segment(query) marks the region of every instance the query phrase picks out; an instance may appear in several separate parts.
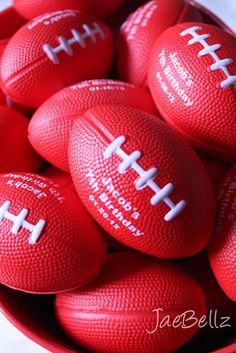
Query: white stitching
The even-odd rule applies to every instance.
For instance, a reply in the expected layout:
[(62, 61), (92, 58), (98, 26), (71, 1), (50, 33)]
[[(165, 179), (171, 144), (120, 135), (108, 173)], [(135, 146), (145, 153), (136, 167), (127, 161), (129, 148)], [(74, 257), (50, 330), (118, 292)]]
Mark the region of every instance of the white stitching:
[(96, 35), (99, 34), (101, 39), (104, 39), (105, 36), (103, 31), (99, 25), (97, 23), (93, 22), (93, 28), (90, 28), (88, 25), (84, 24), (82, 26), (84, 33), (79, 33), (76, 29), (72, 29), (71, 32), (73, 36), (72, 37), (72, 38), (67, 40), (65, 37), (61, 36), (58, 37), (59, 44), (60, 45), (54, 48), (52, 47), (48, 44), (44, 44), (43, 46), (43, 50), (51, 61), (55, 64), (59, 64), (59, 59), (57, 54), (62, 51), (64, 51), (70, 56), (74, 55), (73, 54), (73, 50), (71, 46), (76, 43), (78, 43), (82, 48), (86, 48), (86, 39), (89, 38), (91, 39), (93, 43), (97, 43), (97, 39)]
[(207, 37), (208, 38), (212, 36), (209, 34), (199, 34), (195, 31), (203, 29), (202, 28), (202, 27), (197, 26), (193, 26), (193, 27), (187, 29), (180, 33), (181, 36), (192, 35), (193, 38), (188, 41), (188, 44), (191, 45), (198, 43), (200, 43), (204, 48), (199, 52), (199, 56), (211, 55), (214, 60), (216, 62), (209, 67), (213, 71), (218, 70), (222, 70), (227, 78), (221, 82), (220, 86), (222, 87), (220, 88), (227, 88), (231, 86), (232, 85), (236, 84), (236, 75), (230, 75), (227, 66), (233, 63), (233, 60), (229, 58), (224, 59), (220, 59), (218, 55), (215, 52), (223, 46), (220, 44), (209, 45), (206, 41)]
[(173, 184), (169, 183), (162, 188), (161, 188), (153, 181), (159, 172), (157, 168), (152, 168), (146, 171), (136, 162), (141, 158), (141, 152), (137, 151), (133, 152), (131, 155), (127, 155), (121, 148), (122, 144), (124, 144), (126, 140), (125, 136), (120, 136), (113, 141), (108, 147), (104, 153), (104, 158), (109, 158), (115, 153), (124, 160), (120, 165), (118, 169), (119, 173), (124, 173), (131, 168), (137, 172), (140, 177), (138, 181), (136, 181), (135, 186), (136, 190), (141, 190), (147, 186), (151, 188), (156, 194), (150, 200), (151, 205), (155, 206), (161, 202), (163, 202), (171, 209), (164, 217), (164, 221), (171, 221), (183, 211), (186, 206), (186, 201), (182, 200), (175, 205), (169, 197), (174, 188)]
[(0, 208), (0, 225), (4, 219), (12, 220), (13, 224), (13, 225), (11, 230), (12, 234), (17, 235), (21, 227), (25, 228), (31, 232), (31, 234), (28, 241), (30, 245), (34, 245), (38, 240), (41, 234), (46, 223), (45, 220), (39, 220), (37, 224), (35, 225), (31, 224), (25, 220), (29, 212), (27, 209), (23, 208), (19, 214), (18, 215), (14, 215), (8, 211), (11, 206), (11, 201), (5, 201), (1, 207)]

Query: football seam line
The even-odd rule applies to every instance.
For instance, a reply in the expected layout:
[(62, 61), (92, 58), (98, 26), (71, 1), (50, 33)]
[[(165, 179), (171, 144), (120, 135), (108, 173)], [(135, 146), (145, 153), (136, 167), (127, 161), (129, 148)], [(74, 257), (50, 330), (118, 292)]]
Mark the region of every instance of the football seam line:
[[(33, 119), (32, 117), (31, 123), (34, 125), (35, 124), (40, 127), (43, 126), (47, 125), (47, 123), (56, 122), (59, 120), (62, 120), (66, 118), (78, 118), (83, 116), (84, 112), (85, 111), (80, 111), (76, 112), (76, 111), (72, 113), (67, 115), (58, 115), (54, 114), (54, 115), (49, 117), (45, 120), (41, 121), (37, 121), (41, 119), (41, 117), (40, 115), (36, 117), (37, 119), (35, 122)], [(42, 114), (39, 110), (37, 113), (38, 114)], [(55, 133), (58, 133), (56, 130)], [(44, 112), (43, 113), (44, 115)]]
[[(94, 315), (94, 314), (98, 316), (114, 314), (118, 316), (121, 315), (123, 316), (124, 314), (127, 315), (137, 316), (141, 314), (143, 316), (148, 316), (151, 314), (153, 314), (153, 309), (149, 311), (143, 311), (141, 310), (137, 312), (138, 309), (134, 310), (123, 311), (109, 310), (100, 311), (95, 309), (90, 311), (76, 308), (81, 314), (86, 314), (90, 315), (90, 314)], [(163, 313), (169, 312), (173, 313), (174, 312), (172, 311), (177, 312), (181, 311), (181, 313), (186, 311), (189, 310), (193, 310), (191, 307), (191, 309), (188, 307), (180, 307), (176, 308), (175, 306), (174, 310), (171, 308), (163, 309)], [(63, 306), (63, 309), (68, 312), (75, 311), (75, 309), (71, 307), (72, 308), (65, 308), (65, 306)], [(59, 306), (57, 303), (56, 306), (58, 308), (62, 308), (62, 306)], [(200, 305), (197, 309), (195, 306), (195, 310), (200, 308), (201, 310), (201, 306)], [(160, 306), (161, 305), (157, 306), (160, 307)]]
[(25, 105), (24, 102), (21, 101), (16, 97), (9, 92), (9, 86), (22, 79), (23, 78), (19, 77), (22, 73), (24, 75), (27, 70), (30, 69), (29, 71), (30, 71), (37, 65), (41, 65), (43, 61), (47, 61), (48, 59), (42, 55), (38, 58), (32, 63), (32, 62), (29, 64), (23, 67), (19, 70), (11, 75), (5, 80), (2, 81), (3, 85), (3, 90), (5, 93), (5, 94), (10, 96), (15, 102), (20, 104)]

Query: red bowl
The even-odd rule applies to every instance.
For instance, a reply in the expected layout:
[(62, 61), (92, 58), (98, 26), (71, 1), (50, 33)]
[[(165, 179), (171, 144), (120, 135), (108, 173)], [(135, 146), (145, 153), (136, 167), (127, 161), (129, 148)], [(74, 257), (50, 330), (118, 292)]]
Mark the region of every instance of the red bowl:
[[(0, 285), (0, 309), (9, 321), (19, 330), (29, 338), (44, 348), (54, 353), (82, 353), (82, 350), (69, 339), (64, 333), (58, 324), (54, 314), (54, 296), (50, 295), (35, 295), (19, 292)], [(204, 342), (197, 336), (185, 346), (178, 351), (178, 353), (200, 353), (212, 352), (217, 353), (236, 353), (236, 343), (229, 345), (223, 342), (217, 342), (217, 346), (225, 348), (215, 350), (216, 342)]]
[(54, 315), (53, 304), (54, 300), (54, 296), (31, 295), (16, 291), (0, 285), (0, 309), (6, 318), (20, 331), (29, 338), (44, 348), (54, 353), (82, 353), (82, 351), (67, 337), (59, 326)]

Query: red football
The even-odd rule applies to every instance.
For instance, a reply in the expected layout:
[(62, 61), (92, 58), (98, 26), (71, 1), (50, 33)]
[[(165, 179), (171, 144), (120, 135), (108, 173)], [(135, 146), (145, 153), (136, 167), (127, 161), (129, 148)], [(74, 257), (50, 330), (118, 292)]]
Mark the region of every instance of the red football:
[(10, 39), (1, 39), (0, 42), (0, 102), (1, 106), (3, 103), (5, 106), (6, 102), (6, 97), (1, 88), (1, 59), (6, 46), (9, 40)]
[(0, 61), (1, 63), (2, 56), (5, 49), (9, 41), (9, 39), (1, 39), (0, 42)]
[(133, 12), (137, 10), (137, 8), (144, 4), (147, 0), (128, 0), (130, 1), (125, 1), (118, 9), (107, 18), (106, 17), (106, 22), (111, 30), (116, 39), (118, 39), (120, 29), (122, 25), (126, 20), (129, 15)]
[(61, 170), (54, 167), (51, 167), (47, 169), (42, 173), (43, 176), (51, 179), (57, 184), (61, 185), (68, 190), (69, 190), (77, 195), (71, 176), (69, 173), (64, 172)]
[(30, 120), (36, 109), (28, 107), (25, 106), (15, 102), (10, 96), (6, 96), (6, 104), (8, 107), (13, 109), (28, 117)]
[[(73, 192), (77, 195), (72, 179), (70, 174), (62, 171), (61, 170), (54, 167), (50, 167), (43, 172), (42, 175), (51, 179), (56, 183), (63, 186)], [(106, 241), (108, 250), (109, 251), (113, 252), (129, 250), (126, 246), (118, 241), (112, 237), (102, 228), (100, 228), (100, 230), (104, 237)]]
[(148, 65), (151, 49), (157, 38), (165, 29), (177, 23), (190, 20), (191, 21), (200, 21), (201, 17), (198, 11), (185, 3), (183, 0), (153, 0), (155, 1), (150, 1), (142, 6), (132, 14), (128, 18), (121, 28), (119, 39), (118, 64), (118, 68), (119, 76), (122, 80), (130, 82), (139, 86), (147, 87), (147, 81)]
[(32, 119), (29, 126), (29, 139), (34, 148), (46, 159), (54, 165), (66, 171), (69, 171), (67, 152), (70, 131), (75, 120), (88, 109), (94, 106), (103, 104), (113, 104), (129, 106), (147, 111), (155, 114), (156, 110), (154, 103), (150, 94), (143, 89), (123, 82), (110, 80), (93, 80), (86, 81), (64, 89), (50, 98), (37, 110)]
[(223, 290), (232, 300), (236, 301), (236, 163), (227, 174), (221, 187), (218, 200), (218, 215), (216, 224), (215, 233), (209, 247), (209, 257), (212, 269), (217, 280)]
[(85, 79), (104, 77), (109, 69), (112, 61), (113, 51), (113, 41), (111, 33), (107, 26), (100, 20), (89, 15), (76, 10), (64, 10), (45, 14), (36, 18), (21, 28), (11, 39), (7, 46), (2, 59), (2, 73), (1, 71), (4, 92), (8, 95), (16, 102), (31, 107), (37, 107), (41, 104), (50, 96), (64, 87)]
[(212, 188), (207, 173), (198, 157), (184, 139), (156, 116), (132, 108), (117, 106), (99, 106), (89, 110), (75, 122), (72, 129), (68, 153), (71, 173), (75, 187), (83, 203), (99, 224), (111, 235), (124, 244), (140, 251), (163, 258), (170, 258), (191, 256), (206, 246), (210, 238), (214, 221), (215, 202)]
[(78, 197), (61, 186), (57, 185), (51, 180), (38, 175), (21, 173), (17, 174), (11, 174), (0, 175), (0, 245), (1, 249), (0, 258), (0, 283), (15, 289), (35, 293), (54, 293), (74, 289), (86, 283), (98, 273), (105, 259), (106, 250), (104, 240), (94, 223), (88, 215)]
[(84, 287), (73, 292), (58, 294), (56, 300), (56, 313), (59, 321), (67, 333), (80, 345), (93, 352), (106, 353), (122, 352), (129, 353), (168, 353), (174, 351), (190, 339), (199, 329), (197, 322), (206, 312), (204, 294), (198, 285), (185, 273), (176, 266), (169, 262), (162, 261), (136, 253), (126, 252), (109, 255), (103, 270), (97, 278)]
[[(9, 38), (21, 27), (25, 24), (26, 21), (20, 16), (12, 6), (7, 6), (7, 4), (1, 12), (0, 10), (0, 39)], [(3, 1), (0, 2), (3, 3)]]
[(80, 10), (91, 13), (96, 16), (103, 18), (106, 17), (116, 10), (125, 0), (62, 0), (13, 0), (13, 4), (16, 10), (24, 17), (29, 20), (46, 12), (66, 9), (70, 8), (74, 8)]
[(38, 172), (40, 168), (41, 164), (41, 159), (38, 155), (33, 149), (28, 140), (27, 134), (29, 121), (26, 117), (12, 109), (5, 106), (0, 106), (0, 148), (2, 152), (0, 158), (0, 173), (7, 172), (19, 171), (24, 172)]
[(206, 297), (207, 317), (207, 324), (201, 327), (201, 330), (199, 336), (206, 339), (207, 338), (209, 342), (213, 339), (219, 341), (219, 340), (235, 333), (236, 317), (236, 303), (228, 298), (220, 287), (216, 280), (211, 268), (206, 251), (203, 251), (195, 256), (183, 259), (182, 259), (176, 263), (195, 280), (201, 287)]
[(220, 162), (210, 158), (206, 157), (199, 156), (202, 161), (207, 171), (211, 181), (216, 194), (218, 196), (219, 188), (227, 172), (228, 168), (226, 165)]
[(6, 101), (6, 98), (2, 90), (1, 89), (0, 87), (0, 105), (5, 105)]
[(160, 112), (168, 123), (188, 139), (191, 144), (225, 159), (235, 160), (236, 154), (236, 102), (235, 98), (236, 78), (236, 70), (235, 66), (236, 58), (236, 39), (221, 29), (210, 25), (199, 23), (187, 23), (177, 25), (165, 31), (157, 40), (153, 47), (149, 69), (149, 84), (153, 97)]

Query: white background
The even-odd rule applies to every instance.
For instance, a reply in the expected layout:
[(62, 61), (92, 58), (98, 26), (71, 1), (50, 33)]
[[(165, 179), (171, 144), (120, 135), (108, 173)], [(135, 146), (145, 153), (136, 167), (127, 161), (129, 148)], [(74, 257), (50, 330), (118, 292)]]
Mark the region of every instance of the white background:
[[(0, 312), (0, 353), (46, 353), (48, 352), (31, 341), (18, 331), (6, 320), (4, 316)], [(229, 25), (235, 26), (236, 10), (236, 0), (195, 0), (201, 4), (206, 6), (210, 8), (213, 6), (215, 6), (214, 13), (220, 15), (225, 14), (224, 19)], [(0, 10), (11, 3), (11, 0), (0, 0)], [(226, 14), (226, 9), (229, 11)], [(234, 29), (236, 33), (236, 28), (234, 28)]]
[(5, 317), (0, 313), (0, 353), (47, 353), (48, 351), (42, 348), (27, 338), (16, 329), (13, 325), (9, 323)]

